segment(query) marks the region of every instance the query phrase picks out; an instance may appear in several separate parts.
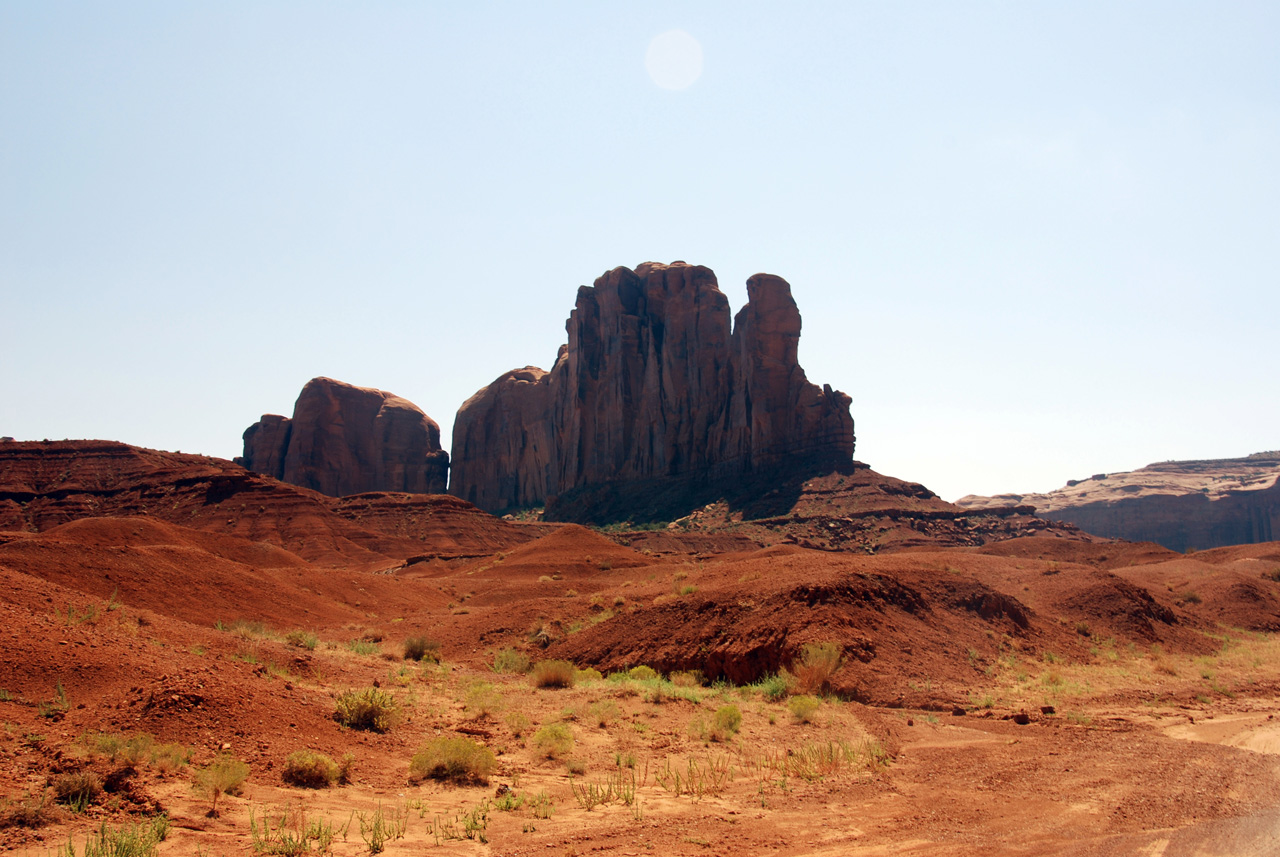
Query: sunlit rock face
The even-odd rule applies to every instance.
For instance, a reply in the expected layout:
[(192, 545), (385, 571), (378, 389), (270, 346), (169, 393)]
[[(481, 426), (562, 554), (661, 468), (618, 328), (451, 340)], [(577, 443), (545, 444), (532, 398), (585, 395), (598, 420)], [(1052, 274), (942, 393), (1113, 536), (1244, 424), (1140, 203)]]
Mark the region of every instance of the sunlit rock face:
[(679, 262), (614, 268), (580, 291), (567, 324), (568, 339), (550, 372), (530, 367), (506, 373), (465, 402), (455, 419), (451, 492), (493, 513), (546, 503), (549, 514), (576, 520), (599, 520), (658, 491), (679, 504), (673, 486), (688, 485), (688, 497), (703, 496), (707, 488), (778, 469), (838, 467), (851, 461), (855, 442), (848, 395), (809, 383), (796, 358), (802, 321), (786, 280), (759, 274), (748, 280), (748, 302), (731, 322), (728, 302), (710, 269)]
[(314, 378), (305, 385), (295, 405), (292, 419), (277, 415), (266, 415), (244, 432), (244, 455), (236, 461), (246, 468), (335, 497), (377, 491), (441, 494), (447, 490), (448, 454), (441, 448), (439, 426), (411, 402), (387, 392), (355, 386), (327, 378)]

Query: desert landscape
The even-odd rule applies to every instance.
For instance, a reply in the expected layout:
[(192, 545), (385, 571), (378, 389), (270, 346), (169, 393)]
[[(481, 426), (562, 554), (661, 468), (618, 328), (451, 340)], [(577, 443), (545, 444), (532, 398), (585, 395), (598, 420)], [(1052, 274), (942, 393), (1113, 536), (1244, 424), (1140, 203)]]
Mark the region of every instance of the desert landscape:
[(1260, 541), (1179, 552), (1151, 542), (1110, 539), (1038, 514), (1021, 496), (955, 505), (856, 460), (849, 396), (809, 382), (795, 358), (801, 318), (784, 279), (757, 275), (734, 321), (709, 268), (651, 264), (611, 270), (580, 293), (553, 370), (513, 369), (464, 403), (454, 426), (452, 465), (431, 417), (396, 395), (318, 377), (304, 387), (291, 417), (266, 415), (244, 432), (245, 455), (235, 461), (98, 440), (0, 441), (0, 843), (9, 854), (682, 854), (1157, 855), (1269, 854), (1280, 849), (1280, 542)]

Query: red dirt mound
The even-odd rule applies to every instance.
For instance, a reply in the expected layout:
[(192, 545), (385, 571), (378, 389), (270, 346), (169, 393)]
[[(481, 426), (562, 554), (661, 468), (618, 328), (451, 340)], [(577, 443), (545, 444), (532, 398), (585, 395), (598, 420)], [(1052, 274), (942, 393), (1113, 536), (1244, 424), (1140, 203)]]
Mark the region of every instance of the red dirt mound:
[(421, 543), (417, 557), (476, 558), (511, 549), (553, 531), (556, 526), (543, 524), (518, 524), (492, 516), (460, 498), (442, 494), (364, 493), (329, 501), (337, 514), (363, 528), (379, 531), (398, 538)]
[(549, 572), (605, 570), (612, 568), (632, 568), (651, 564), (653, 560), (638, 552), (622, 546), (601, 534), (576, 524), (561, 525), (553, 532), (510, 551), (503, 559), (503, 569), (508, 570), (520, 569), (531, 572)]
[(1120, 568), (1149, 563), (1164, 562), (1182, 555), (1150, 542), (1132, 542), (1098, 539), (1094, 541), (1036, 536), (1011, 539), (990, 544), (974, 549), (979, 554), (1086, 564), (1101, 568)]

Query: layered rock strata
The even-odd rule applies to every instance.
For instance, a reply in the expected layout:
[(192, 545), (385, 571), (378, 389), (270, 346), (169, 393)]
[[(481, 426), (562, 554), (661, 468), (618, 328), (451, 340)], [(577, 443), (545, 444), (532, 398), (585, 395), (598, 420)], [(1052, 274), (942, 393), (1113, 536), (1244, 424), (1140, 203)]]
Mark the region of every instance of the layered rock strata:
[[(568, 337), (550, 373), (530, 366), (504, 374), (464, 403), (454, 422), (452, 493), (486, 510), (497, 512), (546, 503), (550, 515), (559, 509), (565, 519), (591, 520), (601, 498), (620, 508), (627, 494), (702, 489), (786, 469), (848, 466), (855, 442), (848, 395), (809, 383), (796, 358), (802, 321), (786, 280), (762, 273), (748, 280), (748, 302), (731, 322), (728, 302), (710, 269), (678, 262), (614, 268), (580, 291), (566, 326)], [(594, 498), (575, 506), (573, 498)]]
[(438, 494), (447, 491), (449, 456), (441, 447), (439, 426), (413, 403), (387, 392), (355, 386), (320, 376), (306, 383), (296, 403), (292, 419), (268, 413), (244, 432), (244, 454), (236, 462), (254, 471), (335, 497), (376, 491)]
[(964, 508), (981, 509), (1014, 504), (1030, 505), (1042, 517), (1075, 525), (1095, 535), (1138, 541), (1150, 541), (1176, 551), (1263, 542), (1280, 538), (1280, 451), (1253, 454), (1244, 458), (1161, 462), (1130, 472), (1096, 474), (1087, 479), (1069, 481), (1064, 487), (1045, 494), (1003, 494), (990, 497), (967, 495), (956, 502)]

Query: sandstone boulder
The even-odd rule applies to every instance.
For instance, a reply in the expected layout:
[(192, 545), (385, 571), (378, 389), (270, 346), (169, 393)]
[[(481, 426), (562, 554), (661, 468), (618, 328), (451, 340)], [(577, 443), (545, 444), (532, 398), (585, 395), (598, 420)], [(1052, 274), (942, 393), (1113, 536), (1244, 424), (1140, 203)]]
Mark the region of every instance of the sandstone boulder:
[(296, 403), (292, 419), (268, 414), (244, 432), (244, 456), (236, 460), (246, 468), (335, 497), (379, 491), (433, 494), (446, 492), (449, 454), (441, 448), (439, 426), (410, 401), (380, 390), (359, 387), (322, 377), (307, 382)]
[(660, 494), (666, 506), (703, 496), (707, 490), (774, 470), (848, 465), (855, 445), (847, 395), (809, 383), (796, 358), (802, 321), (786, 281), (761, 274), (748, 281), (748, 301), (732, 324), (727, 300), (710, 269), (678, 262), (614, 268), (580, 291), (566, 326), (568, 337), (550, 373), (531, 367), (507, 373), (473, 396), (461, 407), (454, 425), (452, 493), (492, 512), (542, 503), (565, 520), (594, 520), (610, 509)]

